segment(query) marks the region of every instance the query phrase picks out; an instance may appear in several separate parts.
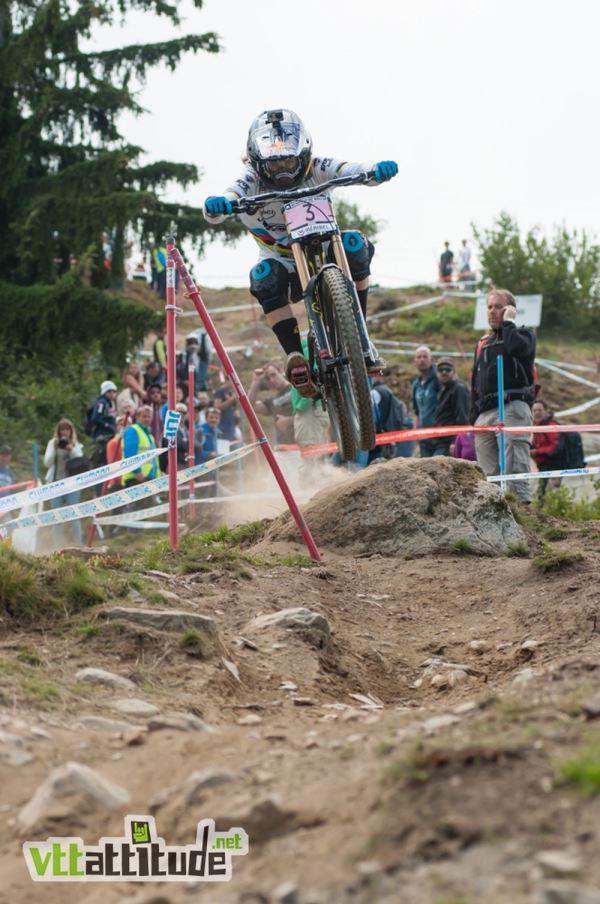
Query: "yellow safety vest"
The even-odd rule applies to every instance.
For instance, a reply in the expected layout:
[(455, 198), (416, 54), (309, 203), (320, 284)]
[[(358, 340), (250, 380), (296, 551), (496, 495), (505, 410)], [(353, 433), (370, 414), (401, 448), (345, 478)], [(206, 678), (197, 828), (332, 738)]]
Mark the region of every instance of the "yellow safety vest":
[[(138, 436), (138, 454), (157, 447), (153, 436), (148, 434), (137, 424), (130, 425), (136, 432)], [(140, 468), (145, 480), (157, 478), (162, 475), (158, 459), (153, 459), (140, 466)], [(133, 471), (124, 474), (121, 478), (124, 486), (126, 481), (132, 478), (136, 478), (137, 474)]]

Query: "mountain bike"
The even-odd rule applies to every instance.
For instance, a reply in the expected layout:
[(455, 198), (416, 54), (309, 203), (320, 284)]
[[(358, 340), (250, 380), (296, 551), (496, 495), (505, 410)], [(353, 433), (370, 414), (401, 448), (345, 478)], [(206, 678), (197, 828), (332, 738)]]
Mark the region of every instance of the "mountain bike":
[[(234, 213), (254, 214), (264, 205), (274, 200), (281, 201), (285, 224), (302, 290), (309, 324), (308, 345), (311, 376), (329, 416), (333, 437), (343, 460), (353, 460), (359, 449), (369, 451), (375, 447), (375, 429), (373, 408), (365, 360), (373, 352), (330, 199), (326, 193), (330, 188), (365, 183), (374, 177), (371, 172), (337, 177), (319, 185), (286, 191), (272, 191), (231, 202)], [(330, 248), (335, 262), (330, 262)]]

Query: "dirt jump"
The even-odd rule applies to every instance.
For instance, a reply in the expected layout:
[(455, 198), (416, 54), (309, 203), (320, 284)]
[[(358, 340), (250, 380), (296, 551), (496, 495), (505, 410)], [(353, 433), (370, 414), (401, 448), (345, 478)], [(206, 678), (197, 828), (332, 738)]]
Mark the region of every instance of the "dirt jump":
[[(196, 900), (219, 904), (591, 904), (600, 901), (598, 736), (600, 647), (598, 589), (600, 524), (560, 524), (503, 497), (469, 462), (401, 459), (379, 464), (319, 493), (303, 509), (324, 558), (320, 564), (309, 561), (289, 515), (228, 531), (185, 537), (176, 553), (159, 543), (143, 554), (21, 560), (8, 556), (0, 594), (0, 774), (2, 802), (0, 901), (15, 904), (43, 900), (45, 904), (177, 904)], [(125, 815), (151, 815), (166, 845), (191, 845), (200, 820), (213, 819), (219, 832), (242, 826), (249, 838), (249, 854), (233, 858), (230, 882), (123, 881), (31, 883), (22, 852), (23, 842), (70, 835), (94, 846), (101, 837), (121, 837)]]

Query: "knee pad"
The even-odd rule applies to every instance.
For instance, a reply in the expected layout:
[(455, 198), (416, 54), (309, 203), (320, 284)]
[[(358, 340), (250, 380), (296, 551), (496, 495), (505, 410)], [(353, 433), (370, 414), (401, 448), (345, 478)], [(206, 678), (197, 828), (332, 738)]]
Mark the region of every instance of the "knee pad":
[(290, 276), (285, 266), (275, 259), (263, 259), (253, 267), (250, 273), (250, 292), (257, 299), (265, 314), (286, 306), (288, 303)]
[(342, 241), (353, 280), (358, 281), (363, 279), (370, 275), (370, 262), (374, 253), (374, 246), (361, 232), (354, 230), (348, 230), (341, 233)]

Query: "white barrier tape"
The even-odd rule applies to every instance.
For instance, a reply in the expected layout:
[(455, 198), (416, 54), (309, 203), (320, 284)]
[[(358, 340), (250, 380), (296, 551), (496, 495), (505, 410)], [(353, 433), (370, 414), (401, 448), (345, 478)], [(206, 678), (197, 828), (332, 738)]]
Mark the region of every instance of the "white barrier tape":
[[(99, 526), (103, 527), (111, 525), (118, 525), (127, 529), (165, 529), (169, 527), (169, 521), (154, 521), (150, 522), (146, 521), (117, 521), (115, 517), (100, 521), (97, 522)], [(178, 526), (181, 530), (186, 527), (186, 523), (179, 523)]]
[(165, 451), (164, 449), (151, 449), (145, 452), (115, 462), (78, 475), (28, 490), (6, 497), (0, 497), (0, 512), (21, 507), (29, 503), (41, 502), (56, 498), (81, 489), (96, 485), (116, 476), (133, 470), (150, 461)]
[(596, 405), (600, 404), (600, 396), (589, 401), (573, 407), (555, 413), (555, 417), (563, 417), (581, 413), (588, 410)]
[(505, 475), (495, 475), (486, 477), (488, 482), (494, 482), (518, 480), (541, 479), (560, 477), (574, 477), (585, 476), (600, 473), (600, 467), (594, 467), (590, 468), (567, 469), (537, 472), (529, 472)]
[(551, 364), (565, 368), (568, 370), (573, 370), (583, 372), (589, 372), (597, 374), (598, 370), (596, 367), (569, 362), (558, 361), (551, 359), (542, 359)]
[[(252, 304), (241, 304), (239, 305), (225, 306), (209, 309), (208, 312), (211, 316), (217, 314), (242, 311), (245, 310), (251, 310), (255, 306)], [(193, 311), (185, 311), (179, 316), (188, 317), (198, 317), (197, 311)]]
[[(163, 476), (152, 481), (135, 485), (96, 499), (77, 504), (12, 520), (2, 525), (1, 531), (12, 530), (22, 527), (45, 526), (53, 524), (63, 523), (114, 509), (143, 498), (150, 497), (168, 489), (168, 476)], [(178, 472), (177, 477), (178, 485), (188, 482), (200, 474), (214, 470), (244, 456), (262, 443), (256, 442), (220, 456), (215, 459)]]
[(545, 359), (536, 359), (536, 363), (545, 368), (578, 383), (595, 389), (600, 391), (600, 385), (577, 375)]
[[(140, 509), (136, 511), (114, 516), (110, 516), (110, 519), (99, 517), (94, 518), (94, 522), (101, 526), (108, 523), (113, 524), (123, 524), (130, 521), (137, 520), (142, 520), (146, 518), (163, 514), (169, 511), (170, 506), (169, 502), (145, 509)], [(190, 499), (183, 498), (178, 500), (178, 507), (182, 507), (194, 503), (194, 498)], [(216, 486), (216, 481), (205, 481), (196, 483), (196, 487), (207, 486)]]
[(394, 316), (405, 311), (425, 306), (427, 306), (440, 301), (446, 300), (446, 296), (441, 295), (435, 297), (408, 304), (394, 309), (377, 312), (376, 314), (369, 315), (366, 317), (366, 321), (374, 321), (388, 317)]
[(585, 456), (585, 461), (587, 465), (588, 463), (600, 460), (600, 454), (592, 454), (594, 455), (589, 455)]

